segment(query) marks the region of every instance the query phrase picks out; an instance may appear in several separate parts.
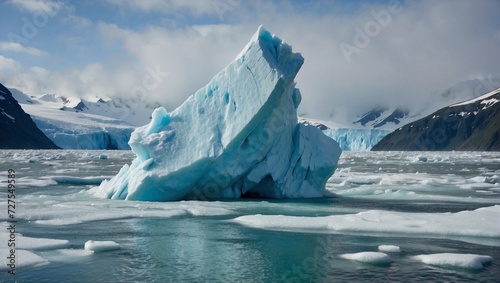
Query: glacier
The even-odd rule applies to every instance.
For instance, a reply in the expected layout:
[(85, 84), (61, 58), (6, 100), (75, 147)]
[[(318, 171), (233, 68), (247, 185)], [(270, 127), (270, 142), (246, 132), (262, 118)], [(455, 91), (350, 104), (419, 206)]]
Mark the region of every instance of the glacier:
[(135, 129), (128, 143), (137, 157), (129, 164), (124, 165), (118, 174), (110, 180), (106, 180), (91, 190), (96, 196), (115, 199), (154, 201), (172, 201), (188, 199), (249, 198), (297, 198), (320, 197), (331, 194), (324, 188), (328, 178), (334, 173), (341, 151), (339, 145), (314, 126), (298, 123), (296, 110), (302, 99), (301, 93), (295, 86), (294, 78), (305, 60), (299, 53), (294, 53), (291, 46), (266, 30), (261, 26), (249, 42), (232, 63), (219, 73), (204, 87), (191, 96), (180, 106), (169, 114), (162, 106), (154, 110), (150, 124)]
[(81, 149), (85, 150), (104, 149), (129, 150), (128, 140), (134, 127), (130, 125), (120, 125), (118, 120), (116, 124), (106, 123), (87, 124), (81, 123), (72, 123), (68, 121), (63, 121), (36, 116), (32, 116), (35, 123), (42, 132), (58, 146), (64, 149)]
[(334, 122), (305, 117), (299, 117), (299, 122), (306, 125), (311, 125), (321, 130), (324, 134), (337, 142), (342, 150), (343, 151), (368, 151), (384, 137), (393, 131), (392, 129), (387, 129), (355, 128)]
[(368, 151), (387, 135), (392, 132), (392, 130), (384, 129), (369, 129), (347, 128), (339, 128), (329, 129), (331, 128), (323, 130), (323, 133), (337, 142), (343, 151)]
[(29, 114), (39, 129), (58, 146), (64, 149), (107, 149), (130, 150), (128, 143), (131, 134), (137, 126), (142, 126), (148, 123), (153, 106), (143, 101), (116, 99), (103, 99), (98, 97), (88, 98), (69, 97), (52, 94), (47, 94), (40, 96), (34, 96), (28, 95), (17, 89), (11, 88), (10, 90), (25, 112)]

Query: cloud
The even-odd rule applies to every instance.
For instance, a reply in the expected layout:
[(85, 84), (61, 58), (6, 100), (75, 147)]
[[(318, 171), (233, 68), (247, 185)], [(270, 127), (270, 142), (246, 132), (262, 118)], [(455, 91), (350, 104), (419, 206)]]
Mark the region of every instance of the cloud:
[(64, 7), (64, 4), (58, 1), (44, 0), (9, 0), (8, 2), (20, 8), (28, 11), (34, 13), (40, 12), (47, 13), (50, 15), (55, 15), (60, 9)]
[(88, 28), (92, 26), (92, 22), (91, 20), (87, 18), (69, 14), (64, 20), (66, 23), (70, 23), (71, 24), (75, 27), (79, 29), (81, 29)]
[[(66, 69), (50, 69), (48, 74), (37, 75), (26, 66), (22, 76), (8, 78), (39, 93), (45, 91), (68, 95), (129, 96), (140, 94), (146, 99), (159, 101), (171, 110), (181, 104), (187, 97), (206, 84), (219, 71), (231, 62), (245, 45), (260, 24), (290, 43), (295, 52), (301, 52), (306, 61), (296, 79), (303, 96), (300, 112), (313, 117), (347, 121), (377, 105), (418, 107), (431, 99), (436, 90), (444, 89), (459, 81), (499, 74), (500, 51), (500, 28), (496, 11), (500, 10), (500, 2), (484, 0), (479, 3), (465, 0), (447, 1), (401, 1), (400, 12), (391, 12), (390, 5), (377, 1), (356, 5), (350, 2), (336, 1), (312, 1), (307, 5), (286, 1), (233, 1), (226, 0), (208, 1), (128, 1), (106, 0), (113, 8), (117, 6), (130, 11), (139, 11), (164, 20), (156, 14), (172, 15), (180, 11), (183, 16), (191, 20), (191, 24), (135, 26), (131, 24), (122, 25), (112, 22), (97, 22), (89, 28), (95, 29), (93, 42), (102, 41), (102, 45), (88, 46), (91, 52), (109, 54), (97, 62), (90, 61), (82, 67)], [(168, 74), (152, 87), (145, 87), (144, 81), (155, 71)], [(224, 12), (222, 21), (213, 5), (221, 3), (236, 4)], [(347, 58), (342, 48), (343, 42), (358, 49)], [(213, 17), (206, 21), (206, 15)], [(75, 8), (76, 16), (81, 16)]]
[(19, 69), (21, 65), (20, 64), (20, 63), (10, 58), (0, 55), (0, 73), (8, 73)]
[(241, 0), (192, 0), (188, 1), (182, 0), (131, 0), (127, 1), (117, 0), (105, 0), (110, 4), (133, 11), (152, 12), (162, 12), (160, 13), (171, 15), (185, 12), (193, 16), (210, 15), (217, 15), (218, 10), (227, 6), (235, 5)]
[(8, 51), (24, 53), (30, 55), (35, 56), (39, 56), (44, 54), (44, 52), (38, 49), (31, 47), (26, 47), (18, 43), (10, 42), (0, 42), (0, 51), (8, 52)]
[[(444, 89), (458, 81), (499, 72), (498, 63), (500, 56), (497, 51), (500, 46), (494, 35), (499, 32), (495, 12), (500, 6), (494, 1), (485, 1), (481, 6), (469, 1), (438, 2), (430, 1), (409, 1), (391, 13), (390, 4), (373, 4), (360, 6), (354, 13), (335, 16), (336, 4), (319, 7), (324, 11), (318, 15), (317, 10), (300, 12), (282, 1), (275, 4), (260, 2), (253, 6), (234, 9), (227, 17), (242, 18), (241, 23), (234, 25), (213, 25), (193, 26), (172, 30), (154, 27), (139, 31), (130, 30), (107, 24), (101, 24), (100, 31), (103, 37), (121, 42), (125, 50), (134, 57), (141, 66), (154, 66), (158, 64), (169, 73), (169, 77), (157, 90), (150, 92), (151, 96), (169, 105), (178, 105), (190, 95), (209, 81), (211, 77), (228, 64), (245, 44), (260, 23), (292, 44), (294, 50), (302, 53), (305, 58), (305, 64), (296, 79), (304, 97), (300, 111), (322, 118), (350, 119), (376, 105), (420, 107), (435, 90)], [(341, 48), (342, 42), (354, 45), (359, 30), (368, 34), (367, 41), (348, 62)], [(389, 15), (384, 22), (379, 18)]]
[[(133, 61), (137, 62), (135, 72), (135, 86), (141, 85), (144, 77), (148, 75), (148, 69), (157, 69), (170, 75), (159, 83), (157, 87), (147, 92), (145, 96), (151, 100), (157, 100), (170, 107), (175, 107), (179, 105), (190, 95), (209, 82), (211, 78), (233, 60), (249, 39), (253, 32), (253, 27), (248, 29), (238, 26), (217, 25), (200, 27), (194, 26), (176, 30), (172, 30), (156, 27), (152, 27), (139, 31), (124, 29), (112, 24), (100, 23), (99, 28), (102, 37), (110, 43), (116, 43), (121, 46), (133, 57)], [(128, 93), (132, 94), (132, 87)]]

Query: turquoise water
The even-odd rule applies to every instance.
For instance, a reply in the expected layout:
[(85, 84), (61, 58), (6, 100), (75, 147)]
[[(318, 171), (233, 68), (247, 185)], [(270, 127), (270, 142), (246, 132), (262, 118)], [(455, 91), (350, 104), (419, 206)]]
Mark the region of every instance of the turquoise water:
[[(24, 237), (68, 240), (65, 244), (55, 247), (20, 247), (44, 260), (40, 262), (17, 267), (15, 276), (6, 274), (5, 267), (0, 276), (1, 282), (320, 282), (430, 282), (497, 282), (500, 274), (500, 239), (482, 235), (460, 238), (440, 234), (412, 233), (404, 234), (387, 231), (334, 231), (326, 229), (283, 229), (279, 227), (255, 228), (245, 226), (233, 221), (239, 216), (263, 214), (270, 215), (305, 216), (311, 218), (333, 215), (346, 216), (369, 210), (377, 210), (415, 213), (428, 212), (431, 219), (434, 213), (457, 212), (500, 204), (500, 189), (497, 178), (500, 173), (500, 153), (343, 153), (338, 170), (328, 184), (328, 189), (337, 194), (335, 198), (304, 200), (248, 200), (240, 201), (152, 203), (105, 200), (94, 198), (88, 191), (101, 177), (112, 176), (133, 157), (130, 152), (110, 151), (0, 151), (2, 173), (9, 168), (15, 169), (18, 182), (16, 214), (18, 239)], [(431, 266), (415, 260), (411, 256), (444, 252), (451, 253), (487, 255), (495, 259), (480, 269)], [(393, 260), (390, 264), (364, 263), (342, 259), (341, 254), (376, 250), (382, 243), (401, 247), (401, 253), (388, 253)], [(89, 254), (83, 253), (83, 244), (89, 240), (112, 240), (121, 246), (118, 250)], [(7, 203), (6, 189), (2, 189), (0, 200), (3, 206)], [(0, 186), (6, 187), (6, 175), (0, 178)], [(425, 162), (417, 161), (421, 154), (429, 159)], [(108, 159), (98, 159), (103, 153)], [(5, 215), (0, 215), (2, 221), (7, 220)], [(23, 258), (18, 258), (18, 263), (22, 264)]]

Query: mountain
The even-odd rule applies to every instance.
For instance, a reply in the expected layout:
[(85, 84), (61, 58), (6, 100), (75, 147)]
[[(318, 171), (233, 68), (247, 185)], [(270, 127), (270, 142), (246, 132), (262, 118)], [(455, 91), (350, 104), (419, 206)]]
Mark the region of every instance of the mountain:
[(421, 102), (417, 105), (412, 105), (409, 103), (406, 105), (389, 107), (382, 104), (369, 109), (361, 115), (351, 118), (352, 123), (357, 127), (387, 129), (394, 130), (399, 127), (422, 118), (446, 106), (471, 99), (496, 88), (500, 87), (500, 75), (492, 76), (481, 79), (474, 79), (461, 81), (445, 89), (435, 91), (426, 95), (422, 93)]
[(37, 126), (58, 146), (65, 149), (130, 149), (128, 143), (130, 135), (135, 128), (146, 124), (150, 121), (150, 116), (153, 110), (159, 105), (130, 100), (102, 98), (97, 97), (84, 99), (85, 98), (69, 97), (47, 94), (40, 96), (29, 96), (17, 89), (10, 89), (24, 110), (30, 114)]
[(11, 93), (4, 85), (0, 84), (0, 148), (9, 149), (57, 149), (58, 147), (38, 128), (29, 115), (25, 113), (19, 104), (14, 98)]
[(380, 106), (373, 109), (362, 115), (360, 119), (354, 122), (354, 124), (358, 124), (364, 127), (377, 128), (381, 128), (384, 126), (390, 126), (399, 125), (404, 119), (413, 118), (409, 116), (410, 112), (408, 109), (403, 109), (398, 107), (394, 109), (391, 109), (387, 107), (380, 107)]
[(421, 119), (406, 125), (398, 129), (384, 138), (371, 149), (374, 150), (469, 150), (500, 151), (500, 102), (500, 88), (496, 89), (478, 97), (443, 108)]

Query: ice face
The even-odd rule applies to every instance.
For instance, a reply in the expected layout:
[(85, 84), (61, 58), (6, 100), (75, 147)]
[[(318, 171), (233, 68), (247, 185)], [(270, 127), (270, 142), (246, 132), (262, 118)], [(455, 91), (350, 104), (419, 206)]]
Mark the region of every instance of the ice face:
[(137, 156), (130, 165), (125, 165), (114, 179), (103, 182), (97, 192), (98, 196), (116, 199), (162, 201), (193, 199), (254, 197), (285, 198), (316, 197), (325, 196), (325, 183), (334, 172), (341, 151), (337, 143), (327, 137), (315, 127), (298, 124), (296, 110), (302, 97), (293, 80), (304, 61), (300, 54), (292, 52), (292, 48), (260, 26), (253, 38), (232, 63), (213, 78), (210, 83), (190, 97), (178, 108), (169, 114), (163, 107), (153, 111), (151, 123), (132, 132), (129, 144), (132, 150)]
[(326, 135), (338, 142), (340, 146), (343, 151), (368, 151), (384, 137), (391, 132), (391, 130), (379, 129), (367, 129), (345, 128), (337, 128), (333, 129), (327, 129), (322, 132)]

